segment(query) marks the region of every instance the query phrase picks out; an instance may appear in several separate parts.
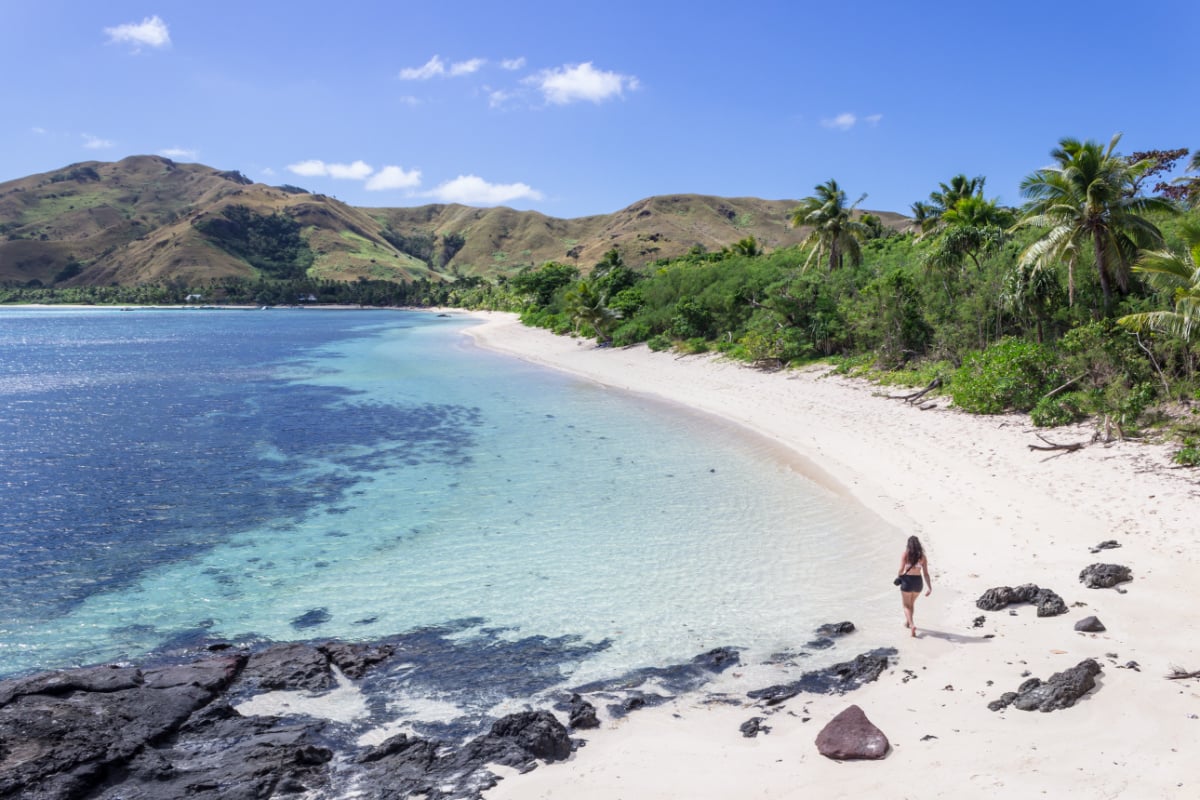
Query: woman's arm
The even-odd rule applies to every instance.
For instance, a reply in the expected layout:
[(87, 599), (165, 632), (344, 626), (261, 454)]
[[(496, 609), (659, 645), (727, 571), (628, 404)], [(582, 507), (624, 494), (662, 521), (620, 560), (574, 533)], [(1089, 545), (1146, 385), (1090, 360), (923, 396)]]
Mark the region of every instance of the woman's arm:
[(929, 571), (927, 560), (922, 558), (921, 563), (926, 589), (925, 595), (930, 596), (932, 589), (932, 582)]

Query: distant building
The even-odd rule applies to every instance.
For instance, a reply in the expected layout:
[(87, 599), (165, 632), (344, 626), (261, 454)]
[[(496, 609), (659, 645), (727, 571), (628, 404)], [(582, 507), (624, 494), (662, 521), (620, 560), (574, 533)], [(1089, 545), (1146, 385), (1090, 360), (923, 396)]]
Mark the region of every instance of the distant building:
[(190, 294), (186, 296), (185, 301), (189, 303), (196, 302), (204, 302), (204, 296), (200, 294)]

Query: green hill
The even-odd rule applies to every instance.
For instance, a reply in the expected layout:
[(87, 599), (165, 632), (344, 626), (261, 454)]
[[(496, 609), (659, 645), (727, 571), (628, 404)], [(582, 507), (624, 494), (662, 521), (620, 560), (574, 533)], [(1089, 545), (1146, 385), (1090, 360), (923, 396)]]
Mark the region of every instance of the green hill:
[[(341, 280), (447, 278), (462, 275), (498, 276), (553, 259), (587, 269), (615, 246), (631, 266), (680, 255), (697, 245), (714, 251), (751, 235), (769, 250), (801, 242), (805, 231), (790, 228), (786, 220), (798, 201), (682, 195), (646, 198), (612, 214), (560, 220), (534, 211), (435, 204), (410, 208), (358, 208), (291, 186), (274, 187), (252, 182), (239, 173), (196, 164), (179, 164), (159, 156), (133, 156), (114, 163), (86, 162), (0, 184), (0, 283), (54, 286), (132, 284), (173, 281), (193, 286), (225, 277), (309, 277)], [(902, 215), (876, 212), (890, 228), (908, 224)]]

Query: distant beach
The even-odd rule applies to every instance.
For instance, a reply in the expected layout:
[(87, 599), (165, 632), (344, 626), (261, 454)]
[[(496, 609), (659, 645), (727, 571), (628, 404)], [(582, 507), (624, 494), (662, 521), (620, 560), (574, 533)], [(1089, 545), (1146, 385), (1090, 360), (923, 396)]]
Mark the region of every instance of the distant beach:
[[(1093, 443), (1073, 453), (1034, 451), (1035, 429), (1024, 415), (971, 416), (947, 407), (946, 399), (923, 411), (866, 382), (837, 377), (824, 367), (768, 374), (710, 355), (682, 357), (641, 348), (615, 349), (522, 326), (513, 314), (479, 312), (480, 324), (466, 331), (479, 345), (611, 386), (676, 402), (726, 418), (792, 449), (858, 501), (901, 530), (923, 538), (933, 572), (933, 594), (916, 602), (919, 639), (909, 639), (897, 594), (894, 598), (897, 665), (876, 682), (848, 696), (799, 696), (771, 710), (756, 705), (704, 704), (687, 697), (581, 734), (588, 742), (567, 761), (521, 775), (510, 772), (488, 798), (721, 798), (735, 796), (912, 797), (1196, 797), (1200, 790), (1194, 745), (1200, 732), (1200, 681), (1164, 679), (1173, 669), (1200, 670), (1195, 576), (1200, 565), (1200, 527), (1195, 524), (1200, 485), (1194, 471), (1172, 469), (1166, 446), (1135, 442)], [(1072, 708), (1046, 713), (988, 709), (988, 705), (1033, 676), (1044, 679), (1089, 657), (1104, 667), (1095, 689)], [(858, 704), (891, 741), (892, 753), (882, 762), (836, 763), (818, 754), (813, 739), (826, 722), (851, 703)], [(988, 588), (1032, 583), (1055, 591), (1065, 599), (1069, 613), (1040, 619), (1030, 604), (984, 613), (974, 603)], [(1096, 562), (1131, 567), (1133, 580), (1111, 589), (1085, 589), (1079, 571)], [(1064, 443), (1090, 440), (1092, 428), (1084, 425), (1041, 433)], [(750, 717), (762, 716), (771, 733), (745, 738), (738, 727)], [(1077, 633), (1074, 623), (1094, 614), (1108, 629), (1100, 633)], [(733, 693), (740, 688), (735, 673), (722, 688)], [(1088, 552), (1109, 539), (1120, 548)], [(872, 579), (890, 585), (892, 572)], [(905, 541), (896, 539), (897, 564)]]

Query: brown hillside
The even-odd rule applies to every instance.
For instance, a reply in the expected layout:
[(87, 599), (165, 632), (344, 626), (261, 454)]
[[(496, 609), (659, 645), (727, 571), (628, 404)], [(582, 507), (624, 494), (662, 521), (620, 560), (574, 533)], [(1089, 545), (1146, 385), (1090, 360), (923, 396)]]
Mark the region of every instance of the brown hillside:
[[(0, 184), (0, 281), (40, 281), (45, 285), (102, 284), (132, 284), (175, 279), (191, 285), (225, 277), (254, 277), (260, 273), (251, 263), (225, 249), (201, 228), (206, 220), (220, 216), (232, 205), (244, 206), (259, 215), (283, 214), (301, 225), (301, 236), (315, 254), (309, 275), (346, 280), (362, 277), (408, 279), (430, 275), (429, 266), (395, 249), (382, 238), (377, 222), (360, 211), (325, 196), (291, 192), (251, 182), (239, 173), (193, 164), (179, 164), (157, 156), (134, 156), (115, 163), (89, 162), (71, 165), (61, 170)], [(72, 262), (78, 264), (78, 274), (63, 278), (63, 270)]]
[[(253, 183), (239, 173), (152, 156), (133, 156), (114, 163), (86, 162), (0, 184), (0, 282), (68, 286), (180, 281), (193, 287), (220, 278), (270, 276), (275, 264), (246, 249), (255, 238), (230, 220), (238, 206), (258, 220), (281, 220), (296, 229), (301, 253), (296, 263), (313, 278), (447, 279), (459, 275), (497, 276), (553, 260), (589, 269), (614, 247), (632, 267), (683, 254), (695, 246), (714, 251), (751, 235), (768, 250), (799, 244), (807, 231), (790, 228), (787, 220), (798, 201), (682, 195), (648, 197), (612, 214), (558, 220), (538, 212), (439, 204), (408, 208), (355, 208), (318, 193)], [(902, 229), (908, 220), (897, 213), (876, 212), (890, 228)]]

